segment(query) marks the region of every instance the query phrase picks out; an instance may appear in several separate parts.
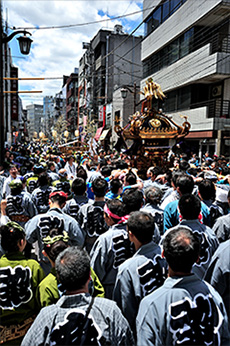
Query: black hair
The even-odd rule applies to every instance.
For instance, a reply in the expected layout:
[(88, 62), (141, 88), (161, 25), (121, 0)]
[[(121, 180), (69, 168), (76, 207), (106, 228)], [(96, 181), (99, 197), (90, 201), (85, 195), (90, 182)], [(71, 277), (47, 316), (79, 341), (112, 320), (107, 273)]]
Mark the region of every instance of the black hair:
[(182, 195), (188, 193), (192, 193), (194, 186), (194, 181), (192, 177), (188, 175), (185, 174), (185, 175), (178, 177), (176, 181), (176, 185), (179, 189)]
[(53, 161), (49, 161), (47, 164), (49, 170), (52, 166), (55, 166), (55, 162)]
[[(54, 262), (59, 254), (68, 247), (68, 243), (63, 241), (64, 240), (58, 240), (52, 244), (46, 245), (48, 244), (44, 244), (44, 249), (51, 260)], [(52, 237), (59, 235), (60, 235), (60, 230), (54, 228), (49, 231), (49, 235)]]
[(186, 174), (182, 171), (180, 170), (175, 170), (174, 172), (173, 170), (172, 177), (172, 181), (175, 187), (178, 185), (176, 185), (177, 177), (178, 179), (181, 175), (182, 176)]
[(167, 170), (165, 174), (166, 181), (167, 181), (169, 185), (171, 184), (172, 176), (172, 171), (168, 170)]
[(15, 188), (11, 188), (11, 194), (12, 196), (16, 196), (20, 194), (22, 192), (23, 188), (23, 186), (22, 186)]
[(1, 243), (1, 245), (3, 249), (6, 253), (19, 251), (18, 245), (18, 241), (22, 240), (20, 239), (25, 239), (25, 232), (21, 230), (20, 231), (17, 227), (13, 227), (5, 225), (0, 227)]
[[(57, 203), (61, 208), (61, 205), (65, 203), (66, 202), (66, 198), (63, 196), (59, 196), (61, 195), (57, 194), (55, 195), (50, 198), (52, 202), (53, 203)], [(55, 192), (54, 190), (53, 192)]]
[(92, 189), (96, 197), (104, 197), (108, 189), (108, 184), (106, 180), (102, 177), (96, 177), (92, 182)]
[(171, 269), (176, 272), (190, 273), (193, 265), (197, 260), (199, 256), (200, 250), (200, 243), (198, 238), (188, 227), (178, 226), (167, 233), (163, 240), (164, 255)]
[(79, 167), (77, 167), (77, 177), (80, 178), (84, 179), (85, 182), (87, 179), (87, 173), (85, 169), (81, 166)]
[(73, 247), (69, 247), (59, 254), (56, 260), (55, 265), (58, 280), (62, 285), (64, 290), (72, 291), (80, 289), (84, 286), (89, 278), (90, 272), (90, 259), (86, 251), (75, 246)]
[[(107, 200), (106, 204), (109, 210), (114, 214), (121, 217), (125, 215), (126, 212), (124, 208), (123, 202), (118, 199)], [(114, 219), (116, 218), (111, 217), (115, 224), (119, 222), (119, 219)]]
[(47, 172), (44, 172), (40, 174), (37, 181), (39, 186), (43, 186), (51, 184), (50, 183), (50, 178)]
[(216, 196), (215, 184), (210, 180), (209, 179), (205, 179), (201, 181), (198, 186), (198, 189), (202, 199), (205, 200), (210, 200), (214, 201)]
[(118, 179), (115, 179), (111, 180), (110, 185), (110, 189), (112, 193), (117, 194), (119, 189), (123, 186), (123, 185), (120, 179), (116, 178)]
[(129, 214), (133, 211), (138, 211), (141, 207), (143, 203), (143, 194), (140, 190), (132, 188), (125, 190), (122, 196), (122, 198), (127, 214)]
[(158, 205), (160, 202), (162, 198), (163, 194), (159, 187), (150, 186), (145, 189), (144, 194), (146, 201), (146, 203), (149, 203), (153, 205)]
[(100, 171), (103, 177), (107, 177), (110, 176), (113, 169), (114, 168), (110, 165), (107, 165), (103, 166), (100, 170)]
[(78, 177), (74, 179), (72, 183), (72, 191), (73, 191), (75, 195), (84, 195), (86, 191), (86, 183), (84, 179), (82, 178)]
[(150, 169), (151, 174), (152, 172), (152, 176), (157, 176), (162, 173), (162, 168), (158, 167), (160, 166), (156, 166), (151, 168)]
[(192, 194), (184, 194), (186, 195), (182, 195), (179, 201), (178, 206), (183, 219), (192, 220), (193, 220), (197, 219), (200, 213), (201, 209), (201, 202), (199, 198)]
[(149, 243), (152, 239), (154, 232), (155, 228), (155, 224), (153, 215), (149, 213), (141, 211), (132, 212), (128, 220), (127, 225), (128, 231), (131, 231), (134, 235), (142, 244)]
[(187, 170), (190, 166), (188, 162), (187, 161), (183, 159), (184, 160), (179, 161), (179, 169), (183, 171), (187, 171)]
[(126, 183), (128, 183), (128, 185), (135, 185), (137, 183), (137, 179), (136, 176), (132, 171), (131, 169), (125, 176)]
[(8, 170), (13, 169), (11, 168), (16, 168), (17, 170), (17, 165), (15, 164), (10, 164)]
[(66, 161), (69, 162), (72, 157), (73, 159), (75, 158), (71, 155), (69, 155), (65, 157)]
[(187, 169), (187, 173), (192, 175), (196, 177), (197, 175), (197, 170), (198, 169), (191, 167)]

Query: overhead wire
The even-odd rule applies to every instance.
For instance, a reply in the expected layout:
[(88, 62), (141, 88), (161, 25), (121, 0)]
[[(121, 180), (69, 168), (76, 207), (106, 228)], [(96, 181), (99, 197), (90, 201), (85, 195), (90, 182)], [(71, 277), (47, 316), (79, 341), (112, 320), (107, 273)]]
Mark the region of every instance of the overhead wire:
[[(143, 20), (121, 43), (120, 45), (116, 47), (110, 52), (105, 56), (103, 57), (104, 59), (115, 52), (121, 45), (127, 41), (128, 37), (132, 35), (135, 31), (137, 31), (139, 27), (143, 24)], [(133, 47), (122, 56), (118, 56), (117, 54), (114, 54), (120, 58), (116, 61), (114, 63), (111, 67), (110, 65), (109, 68), (110, 70), (113, 66), (114, 67), (116, 68), (115, 63), (121, 59), (125, 60), (124, 56), (125, 56), (137, 46), (137, 45), (141, 43), (139, 41), (138, 44), (134, 47)], [(200, 32), (195, 35), (194, 34), (194, 38), (199, 35), (209, 31), (210, 29), (211, 28), (207, 27), (203, 29), (203, 32)], [(207, 61), (202, 61), (198, 66), (206, 65), (204, 64), (207, 63)], [(202, 42), (202, 37), (196, 41), (196, 45), (197, 44), (200, 42)], [(206, 66), (205, 70), (211, 67), (214, 63), (209, 66)], [(195, 56), (195, 57), (202, 53), (200, 50)], [(94, 74), (88, 75), (92, 77), (98, 72), (96, 72), (92, 73)], [(163, 70), (160, 70), (152, 74), (160, 73)], [(123, 71), (123, 73), (130, 74), (130, 75), (132, 74), (126, 71)], [(108, 76), (115, 75), (115, 73), (114, 73), (113, 73)], [(223, 58), (225, 59), (220, 59), (223, 60), (229, 58), (227, 57)], [(189, 66), (191, 67), (188, 66), (188, 68), (192, 69), (193, 67)], [(215, 27), (216, 31), (221, 25), (216, 28)], [(145, 37), (141, 40), (143, 41), (146, 37)], [(170, 73), (172, 74), (175, 72), (174, 71)], [(216, 23), (212, 22), (212, 25)], [(192, 76), (194, 76), (198, 73), (196, 73)], [(219, 21), (217, 18), (216, 22)], [(54, 78), (49, 78), (52, 79), (56, 79)], [(178, 84), (174, 84), (175, 86)], [(165, 66), (167, 67), (171, 66), (169, 65), (170, 66)], [(139, 76), (136, 77), (140, 78)], [(176, 47), (175, 50), (176, 52)], [(178, 61), (181, 59), (177, 60)], [(121, 68), (120, 71), (121, 73)], [(60, 79), (62, 78), (61, 76)]]
[(124, 14), (119, 16), (113, 17), (107, 19), (103, 19), (96, 21), (87, 22), (74, 24), (65, 25), (53, 26), (39, 27), (35, 26), (31, 27), (17, 27), (13, 26), (9, 28), (12, 30), (33, 30), (37, 30), (56, 29), (63, 29), (67, 28), (84, 26), (88, 25), (95, 24), (103, 22), (111, 21), (122, 18), (127, 17), (138, 14), (138, 13), (142, 13), (145, 11), (150, 10), (156, 6), (151, 6), (151, 7), (137, 11), (131, 12), (133, 13)]

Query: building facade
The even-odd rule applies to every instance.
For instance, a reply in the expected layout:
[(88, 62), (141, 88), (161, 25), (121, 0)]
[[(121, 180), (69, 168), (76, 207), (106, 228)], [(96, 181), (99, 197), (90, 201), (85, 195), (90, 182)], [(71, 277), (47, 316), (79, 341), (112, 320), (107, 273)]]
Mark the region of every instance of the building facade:
[(34, 133), (36, 132), (38, 137), (39, 132), (42, 131), (43, 131), (43, 126), (42, 122), (43, 116), (43, 105), (35, 104), (31, 104), (26, 106), (27, 114), (28, 134), (28, 135), (30, 139), (34, 137)]
[(191, 124), (191, 130), (185, 141), (192, 150), (201, 155), (206, 151), (212, 153), (230, 155), (230, 44), (230, 0), (169, 0), (165, 1), (155, 0), (145, 0), (143, 5), (145, 28), (145, 37), (142, 43), (143, 79), (141, 83), (142, 89), (148, 77), (152, 77), (154, 81), (160, 84), (167, 97), (162, 107), (165, 112), (173, 115), (173, 119), (178, 123), (182, 122), (182, 114), (188, 116), (188, 120)]
[[(107, 130), (110, 128), (112, 129), (114, 124), (114, 114), (113, 107), (114, 101), (117, 105), (120, 101), (120, 108), (124, 107), (120, 92), (118, 96), (119, 101), (114, 99), (114, 91), (126, 85), (132, 87), (135, 83), (139, 85), (142, 75), (141, 52), (141, 36), (137, 37), (124, 33), (122, 26), (116, 25), (113, 30), (105, 29), (101, 29), (89, 43), (83, 43), (83, 48), (85, 52), (79, 63), (79, 87), (78, 91), (79, 99), (79, 107), (78, 111), (79, 121), (79, 125), (85, 126), (87, 122), (95, 121), (97, 128), (108, 132), (101, 133), (104, 142), (107, 136), (112, 133)], [(133, 113), (133, 102), (131, 96), (131, 101), (127, 97), (125, 111), (130, 114)], [(120, 114), (124, 115), (121, 110)]]

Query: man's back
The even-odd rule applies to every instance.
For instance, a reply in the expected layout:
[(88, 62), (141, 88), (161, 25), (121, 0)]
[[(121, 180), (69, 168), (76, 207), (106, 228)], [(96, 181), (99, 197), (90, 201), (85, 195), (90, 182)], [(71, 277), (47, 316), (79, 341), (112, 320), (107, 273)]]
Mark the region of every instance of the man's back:
[(137, 318), (137, 345), (155, 345), (155, 346), (184, 344), (189, 345), (229, 345), (229, 335), (227, 315), (221, 298), (217, 292), (209, 285), (193, 274), (182, 277), (170, 277), (165, 281), (164, 285), (142, 300)]
[(182, 220), (180, 224), (182, 226), (187, 226), (192, 229), (192, 230), (200, 240), (200, 254), (199, 259), (197, 263), (194, 263), (192, 271), (200, 278), (202, 279), (203, 278), (206, 271), (211, 260), (212, 256), (218, 247), (219, 243), (216, 236), (215, 235), (211, 228), (199, 222), (199, 220)]
[(215, 223), (212, 229), (216, 235), (219, 242), (223, 242), (229, 239), (230, 235), (230, 214), (229, 214), (218, 218)]
[(146, 296), (162, 285), (167, 275), (167, 265), (166, 260), (161, 257), (161, 248), (153, 242), (149, 243), (144, 245), (134, 254), (134, 256), (127, 260), (118, 267), (118, 272), (113, 294), (113, 299), (115, 300), (130, 324), (132, 330), (135, 330), (135, 321), (141, 299)]
[(127, 259), (132, 256), (133, 252), (132, 252), (131, 244), (128, 238), (128, 234), (126, 230), (126, 223), (118, 224), (111, 226), (108, 231), (98, 237), (92, 248), (90, 255), (91, 255), (91, 266), (95, 271), (105, 290), (105, 295), (107, 298), (111, 298), (116, 278), (118, 267), (122, 263)]
[[(89, 294), (86, 293), (76, 294), (77, 295), (62, 296), (57, 303), (41, 310), (34, 323), (29, 330), (22, 343), (22, 346), (39, 345), (50, 345), (50, 343), (66, 345), (74, 344), (74, 337), (78, 334), (78, 330), (76, 321), (83, 318), (92, 299)], [(100, 345), (100, 342), (113, 345), (134, 345), (133, 337), (130, 329), (128, 323), (123, 316), (115, 303), (103, 298), (95, 298), (87, 319), (90, 323), (90, 333), (86, 333), (86, 340), (85, 345)]]
[(77, 245), (82, 247), (84, 243), (84, 237), (81, 229), (78, 223), (75, 219), (70, 216), (66, 214), (59, 208), (51, 208), (48, 212), (44, 214), (40, 214), (34, 217), (26, 223), (25, 227), (27, 242), (32, 243), (38, 241), (39, 245), (40, 257), (44, 262), (48, 261), (42, 253), (43, 246), (42, 243), (42, 239), (46, 237), (51, 226), (52, 223), (58, 226), (62, 223), (64, 223), (64, 227), (69, 236), (70, 241), (73, 245)]

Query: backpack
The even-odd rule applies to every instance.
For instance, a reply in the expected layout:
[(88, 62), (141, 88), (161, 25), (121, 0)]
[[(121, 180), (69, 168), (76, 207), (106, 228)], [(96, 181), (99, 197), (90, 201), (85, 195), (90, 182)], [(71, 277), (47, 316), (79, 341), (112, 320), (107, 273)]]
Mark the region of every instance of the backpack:
[(108, 229), (108, 227), (104, 219), (104, 211), (102, 207), (93, 204), (88, 206), (86, 215), (86, 219), (84, 223), (83, 228), (86, 232), (89, 237), (97, 237), (102, 234), (106, 232)]
[(90, 303), (86, 312), (84, 310), (77, 308), (72, 309), (67, 312), (64, 318), (64, 321), (57, 324), (52, 330), (50, 336), (50, 345), (73, 345), (86, 346), (100, 345), (99, 339), (101, 338), (102, 333), (100, 329), (96, 324), (89, 313), (94, 301), (93, 297)]

